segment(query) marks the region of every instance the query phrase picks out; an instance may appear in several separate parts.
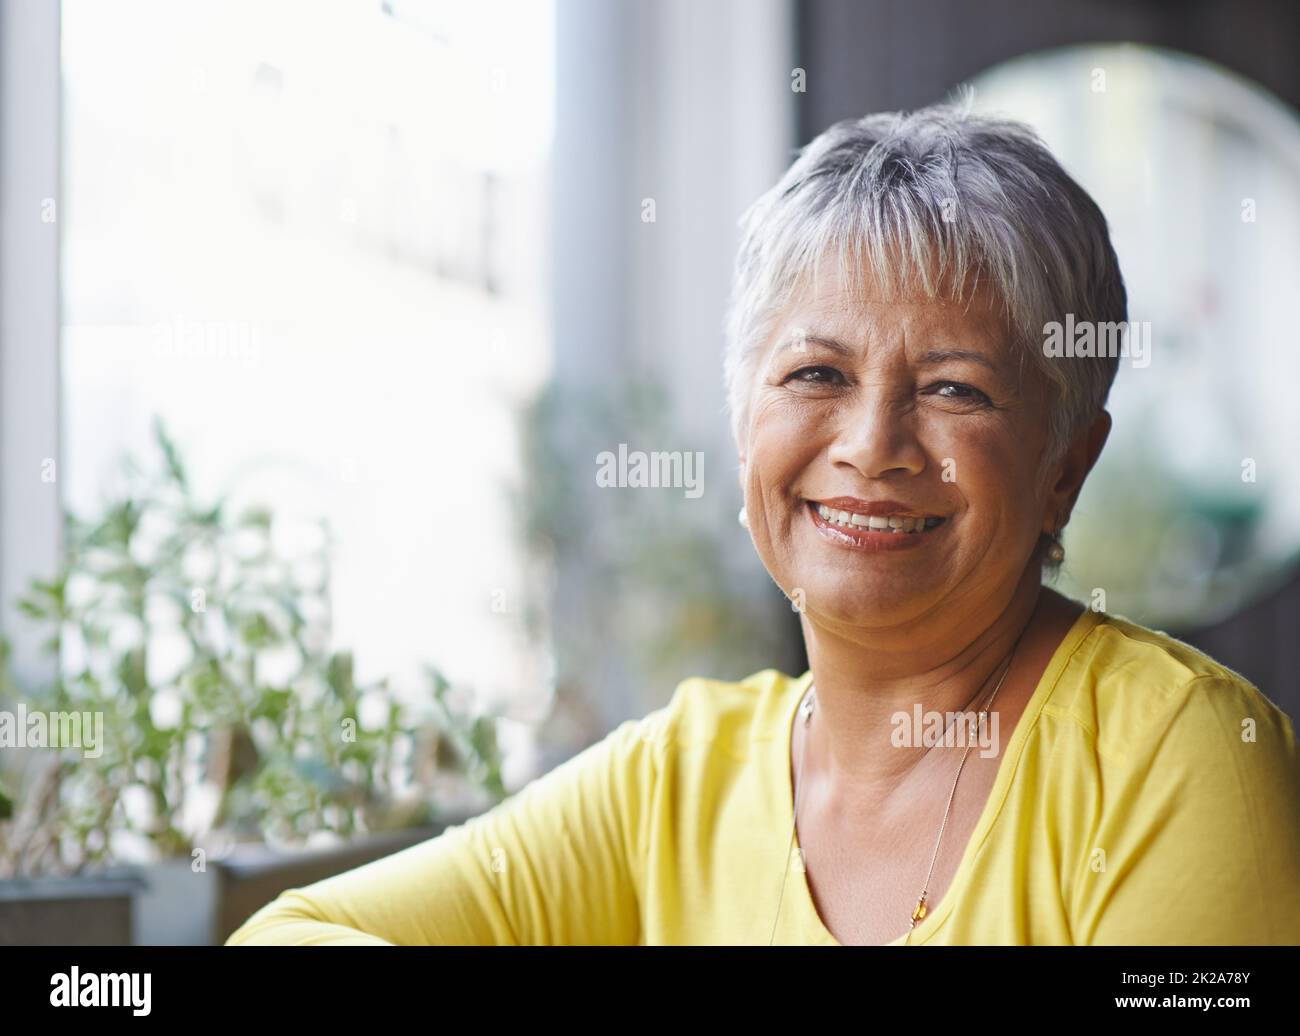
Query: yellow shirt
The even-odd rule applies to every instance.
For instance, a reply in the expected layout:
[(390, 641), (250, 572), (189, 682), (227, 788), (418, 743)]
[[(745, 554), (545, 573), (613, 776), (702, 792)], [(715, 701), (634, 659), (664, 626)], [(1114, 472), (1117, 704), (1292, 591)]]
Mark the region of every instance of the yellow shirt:
[[(1300, 755), (1290, 719), (1244, 678), (1177, 640), (1106, 613), (1085, 611), (1059, 645), (1009, 741), (987, 801), (949, 888), (912, 934), (911, 944), (1300, 944)], [(246, 921), (227, 944), (768, 944), (776, 915), (783, 861), (790, 862), (775, 942), (839, 945), (820, 920), (796, 855), (788, 855), (792, 808), (789, 743), (796, 706), (811, 680), (768, 669), (739, 682), (687, 678), (664, 708), (630, 721), (482, 815), (380, 861), (281, 895)]]

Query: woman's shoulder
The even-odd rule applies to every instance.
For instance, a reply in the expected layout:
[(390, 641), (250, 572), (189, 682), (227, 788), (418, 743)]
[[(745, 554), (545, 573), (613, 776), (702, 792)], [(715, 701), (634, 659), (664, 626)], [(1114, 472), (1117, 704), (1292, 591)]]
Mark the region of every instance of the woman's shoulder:
[(1292, 944), (1300, 934), (1300, 756), (1290, 718), (1248, 679), (1182, 640), (1118, 615), (1102, 613), (1079, 619), (1088, 629), (1076, 640), (1035, 731), (1039, 766), (1026, 768), (1025, 799), (1034, 815), (1051, 815), (1045, 826), (1068, 870), (1070, 939), (1078, 945)]
[[(1050, 830), (1070, 868), (1070, 933), (1075, 944), (1294, 944), (1300, 928), (1300, 756), (1290, 718), (1246, 677), (1178, 638), (1115, 614), (1100, 613), (1079, 620), (1088, 627), (1076, 640), (1040, 719), (1040, 760), (1050, 760), (1052, 779), (1026, 783), (1035, 810), (1051, 812)], [(1256, 910), (1262, 888), (1269, 910)], [(1030, 767), (1026, 772), (1042, 777), (1044, 770)]]
[(1093, 737), (1099, 755), (1116, 761), (1140, 753), (1172, 735), (1206, 753), (1263, 736), (1293, 754), (1295, 750), (1293, 725), (1285, 712), (1249, 679), (1195, 647), (1163, 631), (1150, 628), (1119, 614), (1102, 612), (1092, 616), (1090, 629), (1069, 654), (1044, 713), (1074, 722)]

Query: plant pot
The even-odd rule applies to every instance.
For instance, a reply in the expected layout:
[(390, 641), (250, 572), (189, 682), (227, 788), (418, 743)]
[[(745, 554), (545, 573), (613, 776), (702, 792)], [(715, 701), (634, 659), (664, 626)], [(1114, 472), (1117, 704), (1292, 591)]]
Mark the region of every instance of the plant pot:
[(139, 879), (128, 874), (107, 874), (98, 876), (7, 880), (0, 883), (0, 946), (60, 946), (128, 945), (131, 941), (134, 898), (141, 886)]
[(301, 887), (381, 858), (440, 834), (448, 826), (463, 823), (473, 814), (466, 813), (431, 826), (358, 837), (337, 847), (285, 852), (258, 843), (242, 845), (220, 860), (208, 859), (205, 870), (195, 871), (188, 856), (136, 867), (111, 869), (91, 876), (0, 881), (0, 945), (35, 946), (124, 945), (220, 945), (255, 911), (287, 889)]
[(133, 945), (210, 945), (214, 942), (221, 898), (222, 874), (218, 868), (209, 863), (204, 870), (194, 871), (190, 857), (178, 857), (143, 866), (138, 869), (140, 884), (136, 897), (132, 938)]

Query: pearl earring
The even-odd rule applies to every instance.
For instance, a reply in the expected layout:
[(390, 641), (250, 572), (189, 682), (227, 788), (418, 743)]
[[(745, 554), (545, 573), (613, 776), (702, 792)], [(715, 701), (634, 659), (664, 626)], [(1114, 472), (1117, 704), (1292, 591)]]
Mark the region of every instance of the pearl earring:
[(1059, 514), (1058, 516), (1058, 527), (1053, 532), (1049, 534), (1052, 542), (1048, 549), (1047, 554), (1048, 559), (1054, 564), (1058, 565), (1064, 560), (1065, 554), (1063, 545), (1060, 540), (1060, 536), (1064, 528), (1059, 523)]
[(746, 508), (742, 506), (738, 515), (738, 521), (741, 526), (747, 529), (749, 528), (749, 522)]

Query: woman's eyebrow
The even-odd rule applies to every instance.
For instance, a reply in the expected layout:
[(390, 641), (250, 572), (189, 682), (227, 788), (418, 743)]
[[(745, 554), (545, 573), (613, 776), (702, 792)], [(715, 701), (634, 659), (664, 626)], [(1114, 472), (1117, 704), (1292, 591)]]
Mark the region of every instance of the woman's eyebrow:
[(931, 366), (938, 365), (951, 360), (965, 360), (981, 364), (997, 375), (1001, 375), (1001, 367), (981, 353), (963, 349), (945, 349), (943, 350), (930, 350), (918, 357), (916, 362), (921, 366)]
[[(929, 350), (918, 357), (916, 363), (921, 366), (933, 366), (955, 360), (965, 360), (983, 365), (996, 375), (1002, 375), (1002, 367), (982, 353), (966, 349), (952, 348), (954, 349)], [(854, 350), (837, 339), (821, 334), (792, 335), (788, 348), (794, 348), (797, 352), (800, 343), (816, 344), (846, 356), (854, 356)]]
[(816, 344), (846, 356), (851, 356), (855, 353), (850, 347), (834, 338), (819, 334), (802, 334), (796, 332), (790, 336), (790, 341), (785, 348), (803, 352), (800, 345), (811, 344)]

